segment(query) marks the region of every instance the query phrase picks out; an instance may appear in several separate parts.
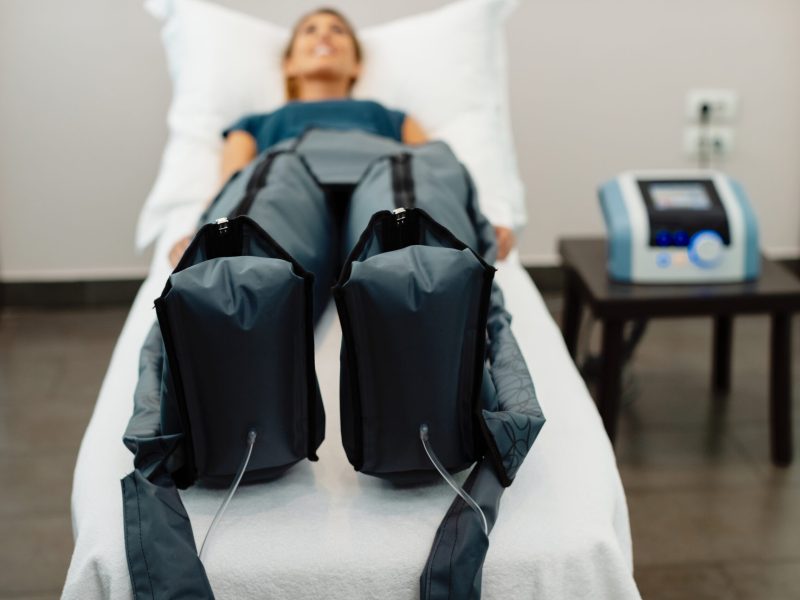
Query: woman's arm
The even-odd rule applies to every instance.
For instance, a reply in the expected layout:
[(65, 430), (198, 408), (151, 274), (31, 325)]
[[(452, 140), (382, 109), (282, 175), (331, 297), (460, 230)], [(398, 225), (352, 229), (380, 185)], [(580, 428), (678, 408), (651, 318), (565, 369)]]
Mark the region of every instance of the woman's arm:
[(250, 134), (241, 130), (236, 130), (228, 133), (223, 147), (221, 169), (221, 182), (224, 183), (236, 172), (242, 169), (256, 157), (257, 153), (257, 146), (255, 138)]
[(497, 253), (498, 260), (504, 260), (516, 244), (516, 238), (513, 230), (509, 228), (500, 226), (494, 226), (498, 248)]

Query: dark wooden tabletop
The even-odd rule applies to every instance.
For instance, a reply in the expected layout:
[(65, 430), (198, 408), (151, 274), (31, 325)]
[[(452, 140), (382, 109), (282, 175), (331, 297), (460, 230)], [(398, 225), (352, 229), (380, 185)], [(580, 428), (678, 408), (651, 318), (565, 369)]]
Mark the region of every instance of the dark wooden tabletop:
[(606, 240), (602, 238), (567, 238), (559, 241), (559, 252), (573, 284), (580, 287), (583, 298), (599, 318), (642, 318), (664, 316), (680, 316), (769, 312), (800, 312), (800, 279), (787, 269), (771, 260), (762, 257), (762, 273), (756, 281), (728, 284), (629, 284), (612, 282), (608, 276), (606, 266)]

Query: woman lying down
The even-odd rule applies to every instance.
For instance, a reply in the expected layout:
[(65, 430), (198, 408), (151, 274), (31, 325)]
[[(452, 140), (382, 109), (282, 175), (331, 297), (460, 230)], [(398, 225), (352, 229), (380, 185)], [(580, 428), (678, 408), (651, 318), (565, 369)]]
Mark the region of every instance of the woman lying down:
[[(134, 471), (122, 481), (127, 559), (135, 597), (214, 597), (202, 563), (204, 546), (239, 483), (274, 480), (302, 459), (314, 460), (324, 437), (325, 417), (314, 365), (313, 328), (333, 295), (343, 332), (340, 379), (341, 434), (346, 455), (356, 471), (397, 483), (445, 479), (458, 493), (432, 540), (428, 561), (419, 565), (422, 598), (479, 598), (482, 566), (503, 489), (510, 484), (544, 422), (529, 373), (513, 336), (491, 262), (506, 255), (514, 243), (510, 230), (492, 227), (481, 214), (469, 175), (444, 142), (429, 142), (411, 116), (347, 96), (361, 69), (361, 50), (350, 25), (339, 13), (325, 8), (303, 17), (295, 28), (284, 58), (289, 103), (271, 114), (246, 116), (227, 129), (223, 160), (224, 187), (203, 214), (198, 234), (172, 248), (173, 272), (156, 304), (158, 319), (142, 349), (134, 412), (123, 439), (134, 455)], [(177, 490), (198, 483), (231, 487), (198, 555), (190, 523)], [(449, 474), (471, 467), (463, 489)]]

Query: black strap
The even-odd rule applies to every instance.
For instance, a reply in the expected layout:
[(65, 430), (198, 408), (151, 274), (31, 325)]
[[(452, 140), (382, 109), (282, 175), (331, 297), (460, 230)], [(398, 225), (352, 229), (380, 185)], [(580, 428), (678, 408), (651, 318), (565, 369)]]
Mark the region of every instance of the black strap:
[(268, 177), (276, 157), (282, 154), (295, 154), (299, 146), (312, 128), (305, 129), (301, 134), (297, 136), (287, 148), (273, 151), (268, 153), (263, 160), (255, 169), (246, 187), (245, 195), (233, 211), (229, 218), (234, 218), (240, 216), (249, 214), (251, 208), (259, 191), (267, 185)]
[(412, 157), (410, 153), (402, 153), (390, 156), (392, 179), (392, 189), (396, 208), (412, 208), (416, 206), (416, 199), (414, 189), (413, 173), (411, 167), (411, 161)]
[[(462, 500), (461, 496), (456, 496), (437, 531), (424, 570), (420, 577), (420, 600), (478, 600), (481, 596), (482, 568), (489, 545), (489, 537), (484, 533), (482, 523), (477, 513)], [(490, 532), (497, 518), (500, 500), (505, 489), (497, 478), (493, 465), (489, 460), (483, 459), (476, 464), (463, 487), (480, 506), (485, 516)]]
[(249, 213), (258, 192), (266, 185), (268, 176), (275, 159), (278, 155), (287, 152), (282, 150), (268, 153), (260, 164), (255, 168), (251, 177), (247, 185), (245, 195), (230, 215), (230, 218), (246, 215)]
[(204, 568), (197, 554), (190, 522), (177, 490), (169, 480), (160, 485), (152, 482), (137, 469), (121, 480), (123, 504), (123, 518), (126, 555), (134, 600), (152, 600), (158, 598), (191, 598), (199, 600), (213, 600), (214, 596)]

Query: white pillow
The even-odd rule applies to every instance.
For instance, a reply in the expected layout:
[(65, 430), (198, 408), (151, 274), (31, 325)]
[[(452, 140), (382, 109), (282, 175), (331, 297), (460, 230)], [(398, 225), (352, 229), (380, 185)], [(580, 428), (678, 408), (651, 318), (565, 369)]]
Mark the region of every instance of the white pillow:
[[(519, 228), (526, 222), (523, 188), (516, 165), (509, 120), (503, 23), (518, 0), (461, 0), (437, 10), (358, 31), (365, 57), (362, 75), (354, 90), (354, 97), (374, 99), (388, 107), (402, 110), (417, 119), (430, 137), (447, 141), (474, 177), (482, 210), (493, 224)], [(137, 247), (144, 248), (160, 234), (173, 207), (203, 204), (218, 191), (222, 129), (246, 113), (275, 111), (285, 100), (280, 58), (290, 32), (272, 24), (202, 0), (147, 0), (146, 8), (163, 22), (162, 34), (173, 86), (173, 99), (168, 115), (169, 137), (156, 182), (140, 215), (136, 239)]]

